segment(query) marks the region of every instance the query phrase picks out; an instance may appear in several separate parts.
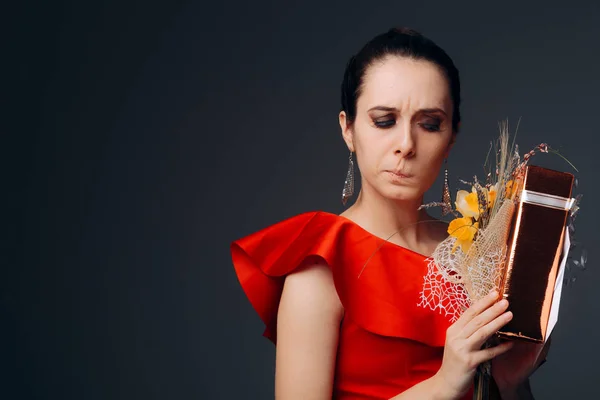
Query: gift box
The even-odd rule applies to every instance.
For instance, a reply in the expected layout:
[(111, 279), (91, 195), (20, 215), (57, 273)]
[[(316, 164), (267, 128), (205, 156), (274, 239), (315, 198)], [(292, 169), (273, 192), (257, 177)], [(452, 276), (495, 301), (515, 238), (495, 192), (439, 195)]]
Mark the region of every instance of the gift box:
[(562, 276), (569, 246), (568, 230), (566, 226), (569, 211), (575, 201), (571, 197), (574, 178), (572, 174), (529, 165), (517, 182), (516, 206), (512, 222), (508, 243), (508, 249), (500, 291), (502, 297), (509, 301), (509, 309), (513, 314), (513, 319), (498, 332), (499, 336), (506, 339), (517, 339), (541, 343), (545, 342), (557, 320)]

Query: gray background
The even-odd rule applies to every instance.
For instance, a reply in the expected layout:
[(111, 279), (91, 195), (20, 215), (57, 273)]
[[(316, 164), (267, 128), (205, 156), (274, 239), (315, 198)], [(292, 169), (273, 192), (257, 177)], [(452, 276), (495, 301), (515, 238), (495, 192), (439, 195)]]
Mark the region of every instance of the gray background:
[[(507, 117), (513, 128), (521, 117), (518, 142), (524, 151), (543, 141), (561, 150), (579, 169), (579, 192), (585, 195), (576, 235), (589, 250), (589, 269), (563, 293), (562, 311), (547, 364), (532, 379), (537, 399), (596, 398), (599, 356), (598, 333), (600, 271), (597, 266), (599, 216), (593, 201), (599, 197), (597, 170), (600, 10), (594, 2), (527, 5), (523, 2), (380, 2), (336, 1), (202, 3), (173, 1), (14, 4), (5, 12), (3, 118), (5, 208), (1, 288), (2, 333), (0, 391), (6, 399), (205, 399), (273, 398), (274, 346), (261, 336), (263, 326), (239, 287), (229, 256), (229, 242), (297, 213), (319, 209), (337, 213), (343, 211), (340, 198), (348, 157), (338, 127), (339, 87), (346, 61), (367, 39), (395, 25), (416, 28), (445, 48), (460, 69), (463, 88), (463, 129), (449, 161), (451, 179), (468, 178), (479, 169), (499, 121)], [(539, 155), (534, 164), (570, 171), (569, 166), (557, 156)], [(441, 181), (439, 177), (427, 201), (438, 198)]]

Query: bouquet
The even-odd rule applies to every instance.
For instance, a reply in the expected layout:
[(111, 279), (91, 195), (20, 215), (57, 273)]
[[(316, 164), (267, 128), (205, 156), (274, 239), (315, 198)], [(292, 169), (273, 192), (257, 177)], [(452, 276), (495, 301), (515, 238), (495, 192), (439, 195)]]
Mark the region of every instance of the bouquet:
[[(504, 333), (504, 338), (544, 341), (552, 328), (549, 323), (550, 307), (557, 308), (561, 290), (555, 290), (557, 282), (562, 283), (562, 274), (570, 245), (569, 235), (574, 233), (573, 222), (579, 208), (580, 195), (575, 198), (570, 198), (573, 175), (528, 165), (532, 156), (539, 152), (560, 154), (543, 142), (521, 158), (517, 145), (510, 143), (507, 124), (501, 124), (500, 137), (491, 146), (484, 166), (486, 171), (485, 181), (480, 181), (475, 175), (472, 182), (462, 181), (471, 190), (457, 190), (453, 206), (448, 189), (444, 190), (443, 202), (423, 204), (420, 208), (441, 206), (443, 215), (451, 214), (454, 218), (448, 225), (448, 238), (437, 246), (430, 260), (419, 305), (444, 312), (452, 322), (456, 321), (465, 309), (495, 289), (503, 296), (518, 299), (514, 316), (515, 321), (520, 312), (523, 321), (531, 318), (532, 312), (542, 320), (542, 331), (529, 332), (522, 324)], [(523, 243), (532, 238), (532, 229), (546, 221), (535, 221), (536, 207), (542, 207), (554, 222), (554, 234), (533, 246)], [(480, 399), (488, 398), (491, 363), (480, 365), (476, 378), (475, 398)], [(519, 281), (524, 272), (529, 274), (528, 278), (539, 282), (539, 292), (531, 291), (527, 300), (522, 300), (523, 293), (519, 294), (519, 284), (532, 283)], [(559, 181), (564, 189), (562, 195), (540, 192), (532, 189), (536, 179), (552, 185)], [(549, 295), (550, 302), (533, 311), (522, 311), (532, 304), (540, 304), (544, 299), (542, 292)], [(537, 267), (527, 270), (530, 258), (537, 260)], [(537, 249), (538, 253), (533, 255), (522, 249)], [(582, 266), (586, 262), (583, 257), (574, 264)], [(492, 164), (489, 159), (492, 149), (495, 157)], [(539, 251), (547, 253), (548, 257), (538, 257)], [(497, 338), (485, 344), (490, 347)], [(531, 299), (532, 294), (540, 298)]]

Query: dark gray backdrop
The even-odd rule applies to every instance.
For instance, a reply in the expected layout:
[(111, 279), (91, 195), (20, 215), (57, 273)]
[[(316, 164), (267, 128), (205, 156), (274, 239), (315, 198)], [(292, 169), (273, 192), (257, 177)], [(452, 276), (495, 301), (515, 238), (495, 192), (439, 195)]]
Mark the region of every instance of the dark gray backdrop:
[[(589, 269), (563, 296), (562, 310), (549, 360), (532, 381), (539, 399), (594, 398), (600, 353), (597, 343), (600, 275), (595, 250), (598, 246), (597, 173), (600, 14), (598, 5), (500, 3), (414, 2), (364, 2), (349, 1), (251, 2), (106, 1), (95, 5), (80, 2), (13, 5), (6, 13), (5, 92), (3, 116), (11, 140), (4, 146), (6, 218), (1, 284), (3, 399), (205, 399), (273, 398), (274, 347), (261, 336), (263, 326), (240, 289), (229, 258), (230, 241), (298, 213), (318, 209), (341, 213), (340, 196), (348, 158), (337, 124), (339, 86), (346, 60), (369, 38), (393, 26), (410, 26), (423, 32), (447, 50), (460, 69), (463, 87), (463, 129), (449, 162), (451, 179), (466, 178), (480, 170), (490, 140), (497, 134), (499, 121), (507, 117), (513, 128), (520, 117), (519, 143), (524, 151), (543, 141), (559, 149), (579, 167), (579, 191), (585, 194), (576, 235), (590, 251)], [(569, 171), (569, 166), (556, 156), (535, 157), (536, 164)], [(442, 183), (439, 178), (427, 200), (437, 198)]]

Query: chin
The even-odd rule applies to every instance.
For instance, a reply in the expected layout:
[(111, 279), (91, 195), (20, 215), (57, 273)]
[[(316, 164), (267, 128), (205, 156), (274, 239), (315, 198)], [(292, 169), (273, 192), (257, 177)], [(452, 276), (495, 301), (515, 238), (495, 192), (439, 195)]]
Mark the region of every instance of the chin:
[(418, 188), (412, 187), (395, 186), (391, 188), (386, 188), (381, 192), (383, 196), (391, 200), (398, 201), (409, 201), (414, 202), (421, 201), (423, 195)]

